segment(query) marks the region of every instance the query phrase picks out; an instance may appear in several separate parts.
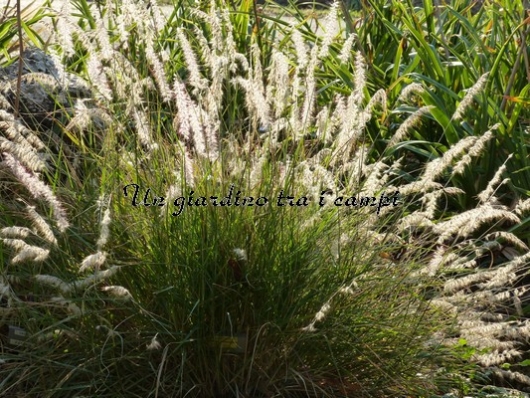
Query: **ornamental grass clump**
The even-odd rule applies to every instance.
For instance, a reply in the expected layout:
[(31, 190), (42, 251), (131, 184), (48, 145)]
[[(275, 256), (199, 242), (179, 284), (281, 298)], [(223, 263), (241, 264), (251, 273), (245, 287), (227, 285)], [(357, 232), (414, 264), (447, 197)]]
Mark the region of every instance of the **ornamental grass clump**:
[[(49, 395), (212, 397), (263, 396), (427, 396), (467, 382), (452, 371), (465, 370), (450, 353), (455, 318), (462, 338), (467, 338), (482, 310), (497, 322), (482, 340), (468, 341), (482, 349), (490, 342), (504, 360), (520, 358), (514, 328), (523, 332), (525, 325), (495, 318), (494, 307), (516, 290), (515, 310), (521, 312), (524, 288), (516, 282), (526, 266), (525, 243), (497, 226), (517, 224), (527, 207), (524, 201), (515, 210), (502, 207), (495, 198), (504, 170), (487, 187), (476, 208), (455, 216), (443, 212), (449, 196), (462, 194), (449, 178), (452, 168), (466, 169), (465, 150), (471, 158), (483, 157), (482, 149), (495, 130), (461, 141), (413, 174), (404, 169), (404, 158), (375, 157), (366, 130), (374, 117), (388, 112), (385, 90), (367, 96), (367, 63), (361, 51), (347, 55), (352, 43), (330, 27), (338, 17), (337, 5), (332, 6), (324, 37), (304, 35), (295, 27), (284, 28), (281, 40), (273, 20), (253, 20), (250, 3), (242, 2), (238, 11), (213, 1), (198, 7), (179, 2), (167, 21), (154, 3), (148, 10), (128, 0), (119, 8), (109, 0), (101, 9), (80, 0), (81, 21), (73, 22), (67, 5), (60, 9), (56, 21), (72, 32), (65, 43), (53, 50), (90, 85), (94, 99), (76, 100), (43, 136), (59, 138), (62, 145), (34, 145), (33, 131), (20, 136), (2, 133), (2, 188), (9, 192), (0, 232), (6, 260), (1, 269), (2, 322), (10, 329), (23, 328), (26, 338), (12, 338), (2, 346), (0, 390), (8, 394)], [(335, 80), (318, 72), (340, 62), (351, 68), (352, 90), (335, 90)], [(436, 110), (425, 106), (408, 118), (387, 146), (399, 145), (413, 126)], [(498, 243), (512, 258), (490, 270), (483, 266), (489, 249)], [(32, 144), (32, 162), (21, 158), (18, 146)], [(487, 367), (499, 363), (483, 352), (474, 359)], [(105, 123), (96, 124), (90, 114), (105, 114)], [(3, 120), (16, 123), (8, 109)], [(454, 314), (437, 310), (450, 307)], [(479, 298), (493, 305), (485, 308)]]

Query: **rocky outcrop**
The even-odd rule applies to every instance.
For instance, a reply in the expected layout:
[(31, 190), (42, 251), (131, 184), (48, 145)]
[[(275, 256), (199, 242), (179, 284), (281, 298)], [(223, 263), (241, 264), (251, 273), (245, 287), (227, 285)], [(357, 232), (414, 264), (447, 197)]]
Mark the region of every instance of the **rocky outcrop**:
[[(23, 64), (20, 79), (19, 106), (19, 113), (25, 124), (32, 129), (50, 128), (57, 119), (66, 117), (66, 122), (75, 116), (76, 103), (82, 102), (84, 109), (97, 108), (89, 84), (77, 76), (66, 72), (57, 58), (37, 48), (28, 48), (23, 54), (22, 60)], [(19, 63), (16, 61), (7, 67), (0, 69), (0, 107), (9, 112), (13, 112), (16, 103), (19, 68)]]

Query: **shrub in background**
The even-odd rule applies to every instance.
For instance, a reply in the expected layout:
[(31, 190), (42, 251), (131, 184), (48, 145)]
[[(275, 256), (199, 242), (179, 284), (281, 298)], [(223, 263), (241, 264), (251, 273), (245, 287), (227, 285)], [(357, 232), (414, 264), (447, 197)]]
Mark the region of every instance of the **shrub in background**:
[[(491, 155), (473, 163), (468, 171), (453, 182), (467, 193), (452, 205), (460, 211), (474, 207), (477, 203), (474, 198), (484, 189), (509, 154), (514, 155), (507, 164), (511, 177), (511, 183), (503, 188), (502, 202), (506, 205), (528, 196), (529, 178), (525, 160), (528, 156), (527, 145), (528, 116), (527, 94), (530, 81), (527, 49), (524, 44), (528, 38), (527, 11), (523, 2), (486, 4), (476, 13), (471, 12), (471, 4), (466, 1), (456, 1), (437, 5), (432, 1), (423, 2), (425, 6), (414, 8), (411, 3), (395, 2), (391, 4), (370, 1), (370, 7), (363, 8), (358, 29), (359, 43), (372, 65), (369, 88), (374, 91), (381, 87), (388, 87), (389, 102), (394, 109), (394, 115), (366, 130), (373, 140), (390, 139), (401, 125), (403, 118), (426, 106), (434, 106), (429, 114), (417, 128), (411, 129), (408, 142), (395, 148), (399, 157), (405, 151), (418, 157), (422, 163), (442, 154), (464, 137), (481, 135), (493, 125), (501, 123), (494, 140), (490, 141), (488, 150)], [(407, 104), (396, 102), (405, 87), (421, 85), (423, 89)], [(519, 237), (529, 237), (525, 223), (518, 228)], [(375, 145), (386, 148), (384, 142)]]

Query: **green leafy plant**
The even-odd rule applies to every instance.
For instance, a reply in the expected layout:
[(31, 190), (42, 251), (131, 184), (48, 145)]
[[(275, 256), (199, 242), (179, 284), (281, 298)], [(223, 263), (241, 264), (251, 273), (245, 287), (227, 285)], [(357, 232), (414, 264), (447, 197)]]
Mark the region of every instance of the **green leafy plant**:
[[(17, 59), (15, 52), (19, 48), (19, 43), (22, 39), (19, 34), (18, 23), (19, 20), (14, 6), (10, 7), (7, 3), (4, 7), (0, 8), (0, 52), (2, 56), (0, 59), (0, 65), (5, 67)], [(21, 10), (20, 20), (22, 24), (20, 31), (24, 32), (32, 44), (36, 46), (41, 46), (43, 42), (39, 35), (32, 27), (47, 16), (45, 12), (42, 8), (34, 9), (36, 8), (28, 5), (25, 9)]]

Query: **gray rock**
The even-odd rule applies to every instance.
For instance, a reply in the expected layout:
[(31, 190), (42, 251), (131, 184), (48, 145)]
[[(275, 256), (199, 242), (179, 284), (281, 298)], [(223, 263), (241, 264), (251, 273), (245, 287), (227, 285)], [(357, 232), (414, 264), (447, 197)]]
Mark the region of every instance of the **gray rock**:
[[(47, 128), (59, 114), (73, 107), (77, 100), (82, 100), (87, 107), (95, 106), (92, 100), (92, 93), (88, 84), (80, 78), (72, 74), (65, 72), (61, 64), (51, 55), (37, 48), (28, 48), (23, 54), (23, 63), (20, 84), (19, 108), (21, 117), (27, 126), (34, 129), (43, 123)], [(7, 101), (0, 101), (0, 105), (10, 104), (8, 111), (12, 112), (16, 103), (19, 63), (16, 61), (6, 68), (0, 68), (0, 94)]]

